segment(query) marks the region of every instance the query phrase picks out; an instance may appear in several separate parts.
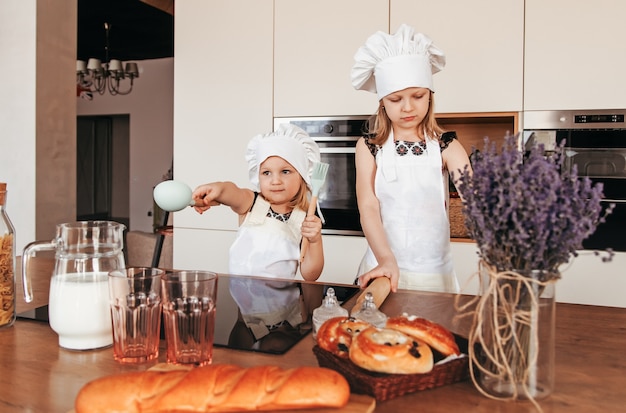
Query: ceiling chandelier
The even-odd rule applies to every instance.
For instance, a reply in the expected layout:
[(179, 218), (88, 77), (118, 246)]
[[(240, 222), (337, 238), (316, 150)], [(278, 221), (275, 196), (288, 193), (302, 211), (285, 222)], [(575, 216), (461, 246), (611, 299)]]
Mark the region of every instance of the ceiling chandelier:
[[(77, 59), (76, 66), (77, 84), (81, 87), (87, 89), (92, 92), (97, 92), (102, 96), (107, 90), (112, 95), (127, 95), (132, 91), (134, 79), (139, 77), (139, 73), (137, 64), (133, 62), (127, 62), (123, 69), (121, 60), (113, 59), (109, 60), (109, 37), (110, 25), (105, 21), (104, 26), (106, 35), (105, 50), (105, 62), (103, 63), (100, 59), (94, 58), (89, 58), (87, 62)], [(129, 79), (128, 85), (123, 86), (122, 80)]]

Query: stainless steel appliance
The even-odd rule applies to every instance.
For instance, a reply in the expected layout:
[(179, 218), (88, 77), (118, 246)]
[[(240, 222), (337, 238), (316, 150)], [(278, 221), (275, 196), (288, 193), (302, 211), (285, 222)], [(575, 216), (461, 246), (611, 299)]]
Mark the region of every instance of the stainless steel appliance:
[(614, 210), (605, 223), (599, 225), (595, 233), (583, 242), (583, 247), (589, 249), (602, 249), (611, 248), (616, 251), (626, 251), (626, 236), (624, 231), (626, 227), (626, 110), (612, 110), (548, 111), (528, 111), (523, 114), (523, 143), (526, 148), (541, 143), (549, 151), (564, 140), (567, 158), (564, 166), (571, 168), (576, 165), (579, 176), (587, 176), (594, 182), (602, 182), (604, 189), (603, 209), (611, 203), (615, 204)]
[(326, 222), (323, 227), (322, 232), (326, 234), (354, 235), (363, 235), (360, 223), (355, 191), (356, 183), (355, 158), (355, 148), (357, 140), (363, 135), (369, 116), (347, 116), (345, 117), (306, 117), (274, 118), (274, 128), (283, 123), (294, 124), (307, 132), (320, 146), (321, 156), (321, 161), (330, 165), (324, 186), (320, 190), (319, 198), (320, 206)]

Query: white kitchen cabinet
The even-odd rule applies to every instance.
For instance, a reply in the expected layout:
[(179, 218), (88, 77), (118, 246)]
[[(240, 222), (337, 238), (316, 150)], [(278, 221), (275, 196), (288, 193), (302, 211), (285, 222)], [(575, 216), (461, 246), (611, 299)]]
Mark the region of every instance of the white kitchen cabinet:
[(366, 237), (356, 236), (328, 235), (323, 235), (325, 263), (323, 272), (319, 279), (320, 282), (331, 282), (345, 284), (353, 284), (362, 258), (365, 253), (367, 245)]
[(524, 30), (524, 0), (477, 0), (469, 1), (447, 0), (432, 1), (420, 0), (390, 0), (390, 31), (394, 33), (402, 23), (408, 24), (431, 38), (436, 46), (443, 50), (447, 60), (445, 68), (434, 76), (434, 85), (436, 92), (436, 111), (440, 113), (481, 112), (513, 112), (522, 110)]
[[(174, 108), (174, 178), (183, 181), (192, 188), (207, 182), (228, 180), (249, 188), (248, 167), (245, 157), (246, 146), (254, 135), (272, 132), (273, 60), (273, 0), (242, 0), (222, 1), (186, 0), (176, 4)], [(221, 206), (213, 208), (201, 215), (190, 208), (174, 213), (175, 227), (200, 228), (236, 231), (238, 224), (236, 215), (229, 207)], [(174, 247), (176, 264), (179, 248), (197, 247), (175, 240)]]
[(599, 0), (591, 2), (564, 0), (526, 0), (524, 110), (602, 109), (621, 108), (626, 107), (626, 82), (623, 77), (626, 72), (626, 26), (623, 21), (626, 14), (626, 2), (619, 0)]
[[(231, 244), (235, 241), (236, 231), (228, 231), (184, 228), (174, 228), (174, 247), (176, 252), (174, 262), (175, 268), (202, 269), (224, 273), (228, 273), (228, 254)], [(361, 260), (365, 252), (367, 243), (364, 237), (352, 236), (324, 235), (323, 240), (324, 244), (325, 264), (323, 272), (318, 281), (328, 283), (353, 284)], [(303, 279), (298, 272), (296, 279)]]
[(274, 117), (297, 116), (357, 115), (374, 113), (377, 108), (377, 100), (375, 94), (354, 90), (351, 85), (350, 76), (354, 54), (370, 35), (379, 30), (388, 32), (388, 21), (389, 9), (387, 0), (319, 0), (315, 1), (301, 0), (275, 0), (274, 82)]
[[(602, 261), (593, 251), (580, 250), (577, 257), (573, 257), (570, 262), (563, 265), (560, 269), (562, 278), (556, 283), (556, 302), (617, 307), (626, 308), (626, 298), (623, 293), (626, 289), (626, 277), (624, 277), (623, 269), (626, 264), (626, 253), (618, 252), (614, 255), (612, 261), (607, 263)], [(452, 251), (455, 270), (461, 289), (461, 294), (477, 294), (479, 290), (478, 268), (479, 263), (478, 248), (474, 242), (452, 242)]]

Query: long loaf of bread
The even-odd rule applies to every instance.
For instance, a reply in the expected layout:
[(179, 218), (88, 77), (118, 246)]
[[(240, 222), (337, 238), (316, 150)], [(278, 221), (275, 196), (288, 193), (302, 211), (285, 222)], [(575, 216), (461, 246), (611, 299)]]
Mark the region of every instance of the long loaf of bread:
[(346, 405), (350, 396), (350, 388), (345, 378), (333, 370), (320, 367), (300, 367), (286, 370), (276, 366), (264, 366), (245, 368), (228, 364), (217, 364), (187, 370), (133, 372), (107, 376), (89, 382), (80, 390), (75, 401), (75, 413), (101, 413), (124, 412), (128, 413), (201, 412), (270, 411), (327, 407), (342, 407)]

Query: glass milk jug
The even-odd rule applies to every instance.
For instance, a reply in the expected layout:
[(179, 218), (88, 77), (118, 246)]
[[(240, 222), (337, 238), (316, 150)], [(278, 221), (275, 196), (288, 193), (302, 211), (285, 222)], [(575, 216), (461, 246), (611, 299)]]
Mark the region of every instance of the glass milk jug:
[(108, 272), (125, 268), (123, 249), (123, 235), (125, 228), (123, 224), (107, 221), (82, 221), (84, 222), (65, 223), (57, 225), (55, 238), (50, 242), (38, 241), (27, 244), (22, 255), (22, 273), (25, 302), (31, 302), (33, 297), (29, 268), (29, 261), (38, 251), (55, 250), (55, 266), (51, 277), (48, 308), (48, 315), (50, 326), (58, 335), (60, 346), (67, 349), (80, 350), (94, 349), (112, 345), (112, 329), (108, 289)]

